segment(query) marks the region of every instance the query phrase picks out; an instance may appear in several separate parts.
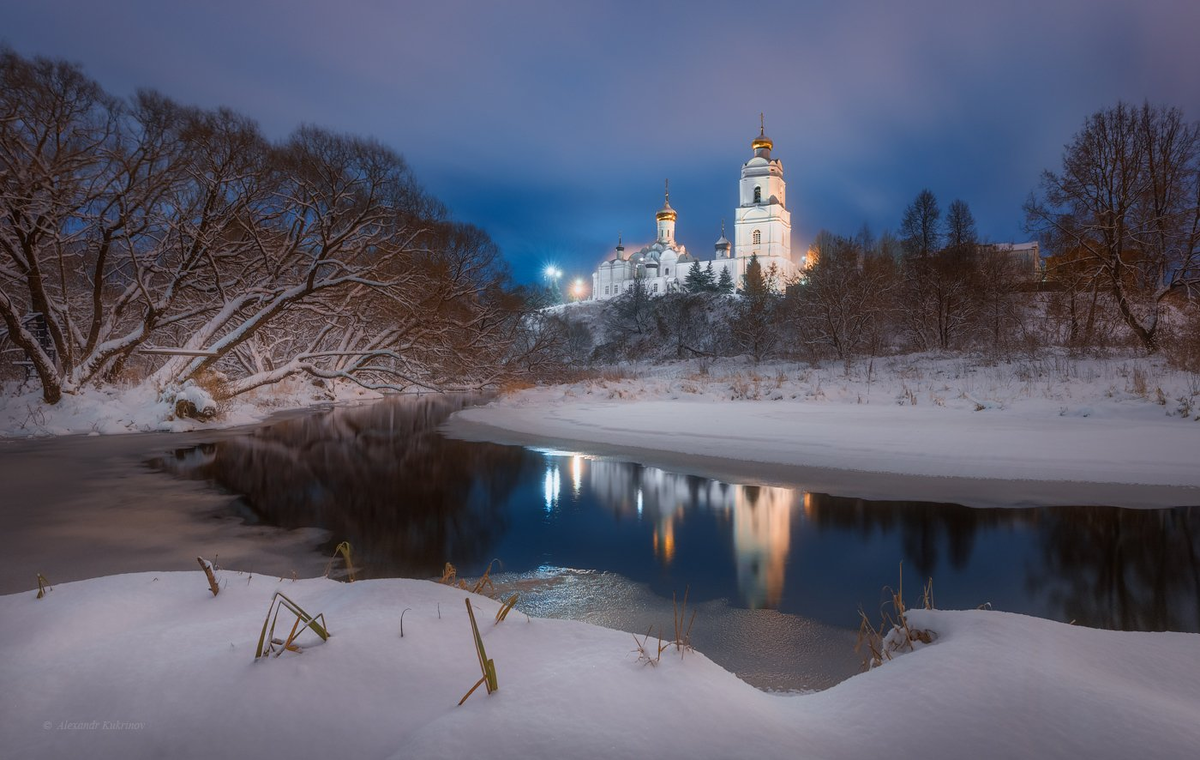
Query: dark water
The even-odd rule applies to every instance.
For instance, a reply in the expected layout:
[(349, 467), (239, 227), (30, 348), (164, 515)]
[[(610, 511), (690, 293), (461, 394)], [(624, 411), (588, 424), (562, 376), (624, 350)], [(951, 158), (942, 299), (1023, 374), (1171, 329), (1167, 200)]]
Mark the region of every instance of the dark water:
[[(689, 589), (689, 601), (713, 620), (697, 634), (713, 641), (705, 653), (761, 685), (784, 688), (825, 686), (853, 672), (850, 628), (857, 628), (858, 608), (877, 609), (883, 584), (896, 585), (902, 561), (907, 599), (914, 605), (925, 578), (932, 577), (935, 603), (944, 608), (992, 607), (1105, 629), (1200, 631), (1200, 507), (1149, 510), (1087, 507), (986, 509), (934, 503), (848, 499), (791, 488), (733, 484), (580, 454), (453, 440), (436, 432), (441, 421), (470, 400), (433, 397), (334, 410), (272, 424), (248, 434), (176, 451), (152, 464), (178, 476), (210, 482), (233, 495), (247, 520), (289, 528), (319, 528), (329, 532), (325, 552), (344, 539), (353, 545), (357, 562), (368, 577), (438, 577), (449, 560), (462, 576), (479, 576), (495, 557), (500, 579), (524, 590), (526, 611), (587, 619), (632, 630), (655, 618), (670, 621), (670, 595)], [(760, 635), (796, 641), (783, 655), (825, 660), (821, 666), (771, 663), (776, 646), (763, 646), (744, 661), (733, 650)]]

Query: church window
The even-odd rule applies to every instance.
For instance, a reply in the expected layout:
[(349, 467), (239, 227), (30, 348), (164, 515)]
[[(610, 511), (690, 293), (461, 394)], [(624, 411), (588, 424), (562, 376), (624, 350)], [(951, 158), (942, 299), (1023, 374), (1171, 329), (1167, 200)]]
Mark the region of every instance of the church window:
[(760, 186), (756, 186), (754, 190), (754, 203), (762, 203), (762, 192)]
[(670, 275), (670, 271), (669, 268), (665, 268), (664, 272), (664, 276), (668, 276)]
[(756, 229), (752, 234), (752, 245), (761, 245), (761, 231)]
[(653, 288), (653, 292), (656, 293), (658, 292), (658, 283), (654, 283)]

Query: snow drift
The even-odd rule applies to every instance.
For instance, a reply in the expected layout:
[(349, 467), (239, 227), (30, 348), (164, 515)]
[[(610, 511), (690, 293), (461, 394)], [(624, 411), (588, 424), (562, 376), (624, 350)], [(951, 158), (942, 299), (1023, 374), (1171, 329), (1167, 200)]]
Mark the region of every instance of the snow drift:
[[(32, 592), (0, 597), (1, 746), (14, 757), (361, 757), (365, 758), (768, 757), (1176, 758), (1190, 756), (1200, 741), (1200, 635), (1177, 633), (1126, 633), (1085, 629), (1013, 614), (981, 611), (909, 613), (915, 624), (938, 631), (937, 642), (821, 693), (784, 696), (757, 691), (697, 653), (664, 653), (659, 667), (639, 665), (630, 635), (573, 621), (530, 619), (516, 611), (497, 626), (492, 621), (499, 602), (472, 595), (488, 654), (497, 664), (499, 691), (489, 696), (479, 689), (462, 708), (455, 704), (480, 675), (461, 590), (425, 581), (381, 580), (342, 584), (327, 579), (287, 580), (219, 571), (220, 594), (213, 598), (201, 572), (118, 575), (57, 586), (42, 600)], [(280, 589), (311, 613), (324, 612), (332, 637), (324, 643), (308, 632), (300, 641), (304, 651), (255, 662), (254, 649), (269, 600)]]

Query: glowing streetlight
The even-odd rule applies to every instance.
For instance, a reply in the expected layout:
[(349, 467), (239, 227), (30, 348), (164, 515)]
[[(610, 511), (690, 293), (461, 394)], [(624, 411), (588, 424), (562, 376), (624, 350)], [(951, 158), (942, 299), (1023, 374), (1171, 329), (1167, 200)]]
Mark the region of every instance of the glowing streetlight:
[(576, 300), (583, 300), (586, 291), (585, 284), (582, 278), (576, 278), (573, 283), (572, 288), (572, 293)]
[(544, 276), (551, 281), (555, 281), (564, 274), (560, 269), (553, 265), (548, 265), (544, 271)]

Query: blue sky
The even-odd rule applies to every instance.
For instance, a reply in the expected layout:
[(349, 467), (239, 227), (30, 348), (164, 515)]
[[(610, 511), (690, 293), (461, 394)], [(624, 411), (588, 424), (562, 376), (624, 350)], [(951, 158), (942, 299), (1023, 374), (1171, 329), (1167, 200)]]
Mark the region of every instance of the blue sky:
[(69, 58), (118, 96), (151, 86), (184, 103), (229, 106), (258, 120), (270, 137), (281, 137), (302, 122), (380, 138), (408, 158), (424, 185), (460, 218), (489, 230), (522, 280), (535, 279), (545, 263), (557, 263), (571, 276), (586, 276), (612, 249), (619, 230), (629, 245), (651, 241), (664, 178), (670, 177), (680, 241), (705, 257), (736, 202), (737, 178), (762, 112), (785, 168), (796, 244), (806, 245), (821, 227), (850, 234), (867, 222), (875, 232), (898, 226), (903, 207), (925, 186), (945, 205), (957, 197), (970, 203), (984, 236), (997, 240), (1023, 239), (1021, 204), (1088, 114), (1122, 99), (1177, 105), (1192, 119), (1200, 118), (1200, 0), (1007, 0), (1003, 2), (549, 2), (311, 2), (143, 2), (139, 0), (5, 2), (0, 39), (22, 53)]

